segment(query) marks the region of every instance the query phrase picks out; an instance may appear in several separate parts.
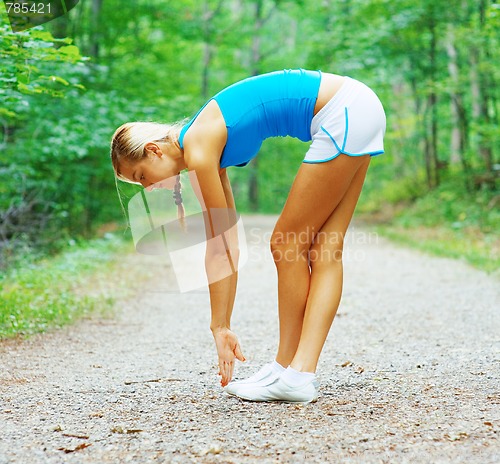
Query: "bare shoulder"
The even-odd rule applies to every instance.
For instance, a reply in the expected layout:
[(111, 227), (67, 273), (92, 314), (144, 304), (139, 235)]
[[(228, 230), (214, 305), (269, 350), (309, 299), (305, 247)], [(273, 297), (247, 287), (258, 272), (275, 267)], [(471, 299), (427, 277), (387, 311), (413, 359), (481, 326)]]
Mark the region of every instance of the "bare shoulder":
[(186, 162), (188, 166), (215, 162), (219, 164), (221, 155), (227, 140), (227, 130), (223, 116), (217, 103), (215, 100), (211, 100), (202, 110), (186, 133), (184, 139), (184, 154)]

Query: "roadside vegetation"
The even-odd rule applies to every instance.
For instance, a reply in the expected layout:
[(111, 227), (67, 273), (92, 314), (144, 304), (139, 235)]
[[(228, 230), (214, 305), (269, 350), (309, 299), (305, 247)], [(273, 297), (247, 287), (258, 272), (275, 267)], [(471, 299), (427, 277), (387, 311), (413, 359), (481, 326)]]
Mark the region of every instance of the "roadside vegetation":
[(123, 257), (131, 252), (131, 247), (122, 238), (108, 233), (105, 238), (74, 243), (56, 255), (31, 261), (27, 256), (18, 259), (15, 267), (11, 267), (7, 272), (0, 275), (0, 339), (18, 336), (27, 336), (62, 326), (92, 313), (107, 317), (113, 313), (114, 303), (127, 295), (130, 291), (131, 274), (124, 266)]

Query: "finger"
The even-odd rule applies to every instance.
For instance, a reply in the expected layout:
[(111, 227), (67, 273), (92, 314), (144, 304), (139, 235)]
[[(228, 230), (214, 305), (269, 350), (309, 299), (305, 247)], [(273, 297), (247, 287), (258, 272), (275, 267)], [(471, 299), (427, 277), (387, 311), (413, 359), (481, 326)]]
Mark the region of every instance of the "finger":
[(222, 378), (222, 382), (223, 386), (227, 385), (228, 381), (228, 367), (226, 362), (223, 363)]
[(238, 343), (235, 348), (234, 353), (237, 359), (244, 362), (246, 359), (242, 353), (241, 349)]
[(234, 362), (235, 361), (231, 362), (230, 366), (229, 375), (228, 381), (231, 381), (233, 377), (234, 369)]

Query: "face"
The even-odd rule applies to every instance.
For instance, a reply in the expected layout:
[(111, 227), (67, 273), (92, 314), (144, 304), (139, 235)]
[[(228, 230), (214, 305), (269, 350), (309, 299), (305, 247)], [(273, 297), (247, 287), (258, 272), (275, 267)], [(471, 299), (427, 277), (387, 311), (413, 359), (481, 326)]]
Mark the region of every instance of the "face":
[(180, 171), (185, 168), (182, 158), (175, 158), (166, 154), (157, 146), (151, 150), (147, 150), (148, 155), (139, 161), (130, 163), (126, 161), (122, 162), (120, 168), (121, 174), (127, 179), (132, 182), (139, 183), (145, 188), (153, 186), (157, 188), (166, 188), (173, 189), (175, 182), (175, 178)]

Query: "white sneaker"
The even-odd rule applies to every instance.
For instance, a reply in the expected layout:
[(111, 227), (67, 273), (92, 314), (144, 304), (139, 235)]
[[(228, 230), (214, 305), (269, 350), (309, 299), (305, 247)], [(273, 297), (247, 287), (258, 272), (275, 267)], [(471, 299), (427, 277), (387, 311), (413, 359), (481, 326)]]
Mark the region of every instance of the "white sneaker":
[(268, 401), (277, 401), (295, 403), (308, 403), (317, 401), (318, 395), (317, 387), (319, 385), (315, 378), (298, 387), (289, 385), (280, 376), (277, 379), (267, 385), (259, 384), (252, 384), (242, 385), (237, 389), (235, 395), (244, 400), (261, 402)]
[(276, 372), (273, 366), (273, 361), (263, 366), (257, 373), (246, 379), (235, 381), (230, 382), (224, 389), (228, 394), (239, 396), (237, 392), (239, 388), (243, 386), (254, 385), (267, 385), (275, 381), (280, 376), (282, 372)]

